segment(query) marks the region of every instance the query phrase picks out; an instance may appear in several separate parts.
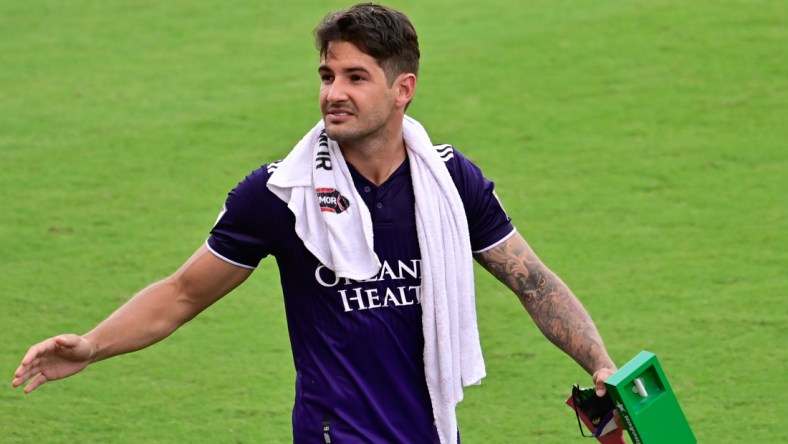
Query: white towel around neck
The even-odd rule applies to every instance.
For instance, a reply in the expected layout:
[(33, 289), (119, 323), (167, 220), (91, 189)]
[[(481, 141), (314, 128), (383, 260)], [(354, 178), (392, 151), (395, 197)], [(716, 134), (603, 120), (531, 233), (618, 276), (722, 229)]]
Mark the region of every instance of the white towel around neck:
[[(456, 404), (463, 399), (463, 387), (480, 383), (485, 374), (476, 318), (472, 256), (467, 221), (462, 201), (446, 167), (421, 124), (406, 115), (403, 121), (403, 134), (409, 160), (415, 199), (416, 224), (422, 263), (421, 299), (424, 340), (424, 361), (426, 381), (431, 400), (436, 427), (442, 444), (457, 444)], [(286, 203), (295, 216), (295, 232), (315, 257), (338, 276), (358, 280), (368, 279), (379, 271), (381, 264), (375, 252), (371, 218), (370, 213), (356, 189), (346, 163), (336, 142), (327, 138), (322, 120), (303, 138), (273, 172), (267, 184), (269, 190)]]

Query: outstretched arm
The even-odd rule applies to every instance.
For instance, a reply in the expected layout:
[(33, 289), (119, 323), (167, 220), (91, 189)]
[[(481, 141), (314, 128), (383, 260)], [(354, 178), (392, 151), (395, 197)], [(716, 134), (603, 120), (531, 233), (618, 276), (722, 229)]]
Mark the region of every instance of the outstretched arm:
[(543, 264), (519, 233), (515, 233), (504, 242), (488, 251), (474, 255), (476, 260), (498, 279), (515, 293), (542, 333), (553, 343), (570, 356), (592, 376), (599, 395), (604, 395), (604, 380), (615, 372), (615, 365), (608, 355), (600, 335), (590, 316), (565, 283)]
[(29, 393), (48, 381), (65, 378), (83, 370), (87, 365), (110, 357), (144, 348), (163, 339), (240, 284), (251, 274), (251, 270), (232, 265), (216, 257), (203, 244), (178, 271), (164, 280), (154, 283), (137, 294), (91, 331), (81, 336), (70, 334), (53, 337), (31, 347), (24, 357), (15, 373), (12, 385), (17, 387), (30, 380), (24, 391)]

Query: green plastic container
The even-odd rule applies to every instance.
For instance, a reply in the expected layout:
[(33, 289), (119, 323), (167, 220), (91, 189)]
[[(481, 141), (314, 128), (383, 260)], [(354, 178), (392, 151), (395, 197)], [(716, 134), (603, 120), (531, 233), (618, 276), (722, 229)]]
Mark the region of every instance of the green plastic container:
[(657, 359), (653, 353), (643, 351), (606, 380), (607, 389), (634, 444), (689, 444), (698, 443)]

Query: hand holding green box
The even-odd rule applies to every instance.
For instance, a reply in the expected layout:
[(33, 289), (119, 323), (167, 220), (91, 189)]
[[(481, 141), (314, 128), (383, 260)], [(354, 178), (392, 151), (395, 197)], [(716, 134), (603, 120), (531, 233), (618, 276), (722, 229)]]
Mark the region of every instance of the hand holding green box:
[(655, 354), (643, 351), (605, 381), (608, 393), (612, 399), (634, 444), (692, 444), (697, 442)]

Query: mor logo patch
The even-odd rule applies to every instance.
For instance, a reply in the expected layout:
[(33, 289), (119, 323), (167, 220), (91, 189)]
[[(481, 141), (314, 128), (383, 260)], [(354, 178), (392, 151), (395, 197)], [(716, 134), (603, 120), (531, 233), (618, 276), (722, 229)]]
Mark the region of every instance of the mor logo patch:
[(340, 194), (339, 191), (333, 188), (316, 188), (316, 192), (318, 197), (318, 202), (322, 212), (327, 212), (340, 213), (346, 210), (351, 205), (348, 199)]

